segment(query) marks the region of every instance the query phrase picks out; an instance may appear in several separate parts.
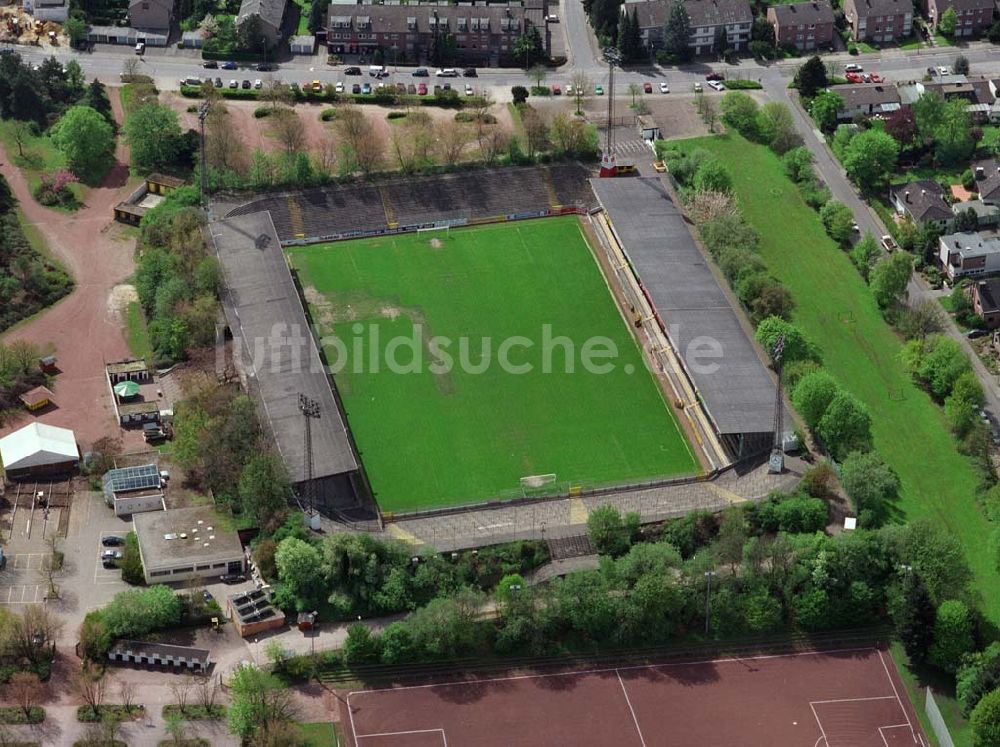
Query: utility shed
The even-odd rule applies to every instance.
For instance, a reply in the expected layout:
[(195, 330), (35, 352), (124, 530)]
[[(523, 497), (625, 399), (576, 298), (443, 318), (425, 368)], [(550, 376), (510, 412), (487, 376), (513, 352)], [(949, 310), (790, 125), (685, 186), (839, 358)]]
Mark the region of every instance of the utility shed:
[(72, 430), (40, 423), (32, 423), (0, 439), (0, 460), (8, 479), (21, 479), (31, 477), (44, 477), (69, 473), (79, 467), (79, 450)]

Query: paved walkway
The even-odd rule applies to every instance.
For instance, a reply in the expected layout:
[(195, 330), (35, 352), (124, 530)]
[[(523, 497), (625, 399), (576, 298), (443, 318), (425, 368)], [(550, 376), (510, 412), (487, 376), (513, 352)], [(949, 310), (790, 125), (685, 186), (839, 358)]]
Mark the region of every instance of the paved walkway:
[(428, 545), (445, 552), (523, 539), (541, 539), (585, 534), (588, 513), (601, 505), (615, 505), (622, 513), (634, 511), (640, 514), (643, 524), (680, 516), (696, 510), (716, 511), (737, 503), (762, 500), (773, 490), (791, 490), (799, 481), (807, 465), (789, 458), (787, 471), (781, 475), (768, 475), (766, 463), (745, 474), (728, 471), (714, 481), (629, 490), (613, 494), (558, 499), (528, 503), (514, 503), (490, 509), (478, 509), (444, 515), (403, 519), (387, 524), (385, 532), (388, 536), (410, 542), (417, 546)]

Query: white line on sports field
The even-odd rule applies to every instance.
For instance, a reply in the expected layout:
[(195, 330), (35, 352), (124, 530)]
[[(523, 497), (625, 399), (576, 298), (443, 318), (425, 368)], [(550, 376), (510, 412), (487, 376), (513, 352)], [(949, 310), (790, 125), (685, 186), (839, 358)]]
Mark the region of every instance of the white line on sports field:
[(885, 662), (881, 650), (878, 650), (879, 658), (893, 691), (906, 719), (907, 724), (910, 728), (912, 737), (914, 744), (918, 743), (916, 732), (913, 728), (912, 722), (910, 721), (909, 716), (904, 703), (899, 697), (897, 689)]
[(828, 747), (829, 747), (829, 742), (825, 733), (825, 731), (813, 704), (810, 701), (810, 708), (813, 713), (815, 719), (818, 727), (821, 733), (821, 737), (817, 739), (816, 745), (818, 746), (821, 739)]
[(622, 678), (620, 672), (616, 669), (615, 671), (617, 676), (623, 693), (637, 731), (642, 747), (647, 747), (640, 727), (635, 713)]
[(850, 702), (858, 702), (896, 699), (896, 695), (888, 695), (886, 696), (881, 696), (857, 698), (852, 698), (834, 699), (826, 700), (810, 701), (811, 704), (824, 704)]
[(366, 738), (401, 736), (414, 734), (437, 733), (441, 735), (443, 742), (443, 747), (447, 747), (447, 741), (444, 729), (439, 728), (437, 729), (428, 729), (388, 732), (376, 733), (359, 735), (355, 735), (355, 741)]

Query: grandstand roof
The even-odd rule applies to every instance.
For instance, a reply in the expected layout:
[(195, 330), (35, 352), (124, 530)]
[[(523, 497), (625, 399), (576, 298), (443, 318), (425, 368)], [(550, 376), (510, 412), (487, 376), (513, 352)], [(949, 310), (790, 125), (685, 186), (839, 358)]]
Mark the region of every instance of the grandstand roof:
[[(704, 256), (695, 243), (681, 212), (671, 199), (660, 178), (592, 179), (591, 183), (631, 264), (667, 328), (666, 332), (700, 394), (711, 419), (721, 434), (764, 433), (773, 431), (775, 387), (729, 299), (717, 280)], [(694, 366), (696, 338), (708, 338), (721, 344), (723, 355), (716, 359), (702, 359), (703, 364), (718, 364), (713, 372), (710, 365)]]
[(259, 212), (213, 223), (210, 227), (214, 245), (225, 275), (224, 309), (250, 379), (249, 388), (257, 395), (293, 483), (305, 482), (303, 417), (299, 409), (299, 395), (303, 394), (319, 405), (320, 417), (312, 422), (313, 479), (354, 471), (359, 467), (348, 437), (345, 422), (337, 403), (269, 214)]

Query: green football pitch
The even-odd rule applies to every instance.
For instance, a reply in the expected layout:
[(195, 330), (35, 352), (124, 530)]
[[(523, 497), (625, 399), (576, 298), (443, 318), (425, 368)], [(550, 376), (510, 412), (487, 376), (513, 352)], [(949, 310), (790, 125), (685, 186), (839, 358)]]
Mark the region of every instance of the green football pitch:
[(313, 320), (324, 337), (323, 345), (375, 495), (383, 511), (398, 511), (466, 504), (493, 498), (520, 496), (522, 476), (555, 475), (554, 482), (539, 490), (601, 485), (693, 473), (699, 469), (690, 447), (621, 316), (575, 216), (291, 248), (288, 253), (302, 283)]

